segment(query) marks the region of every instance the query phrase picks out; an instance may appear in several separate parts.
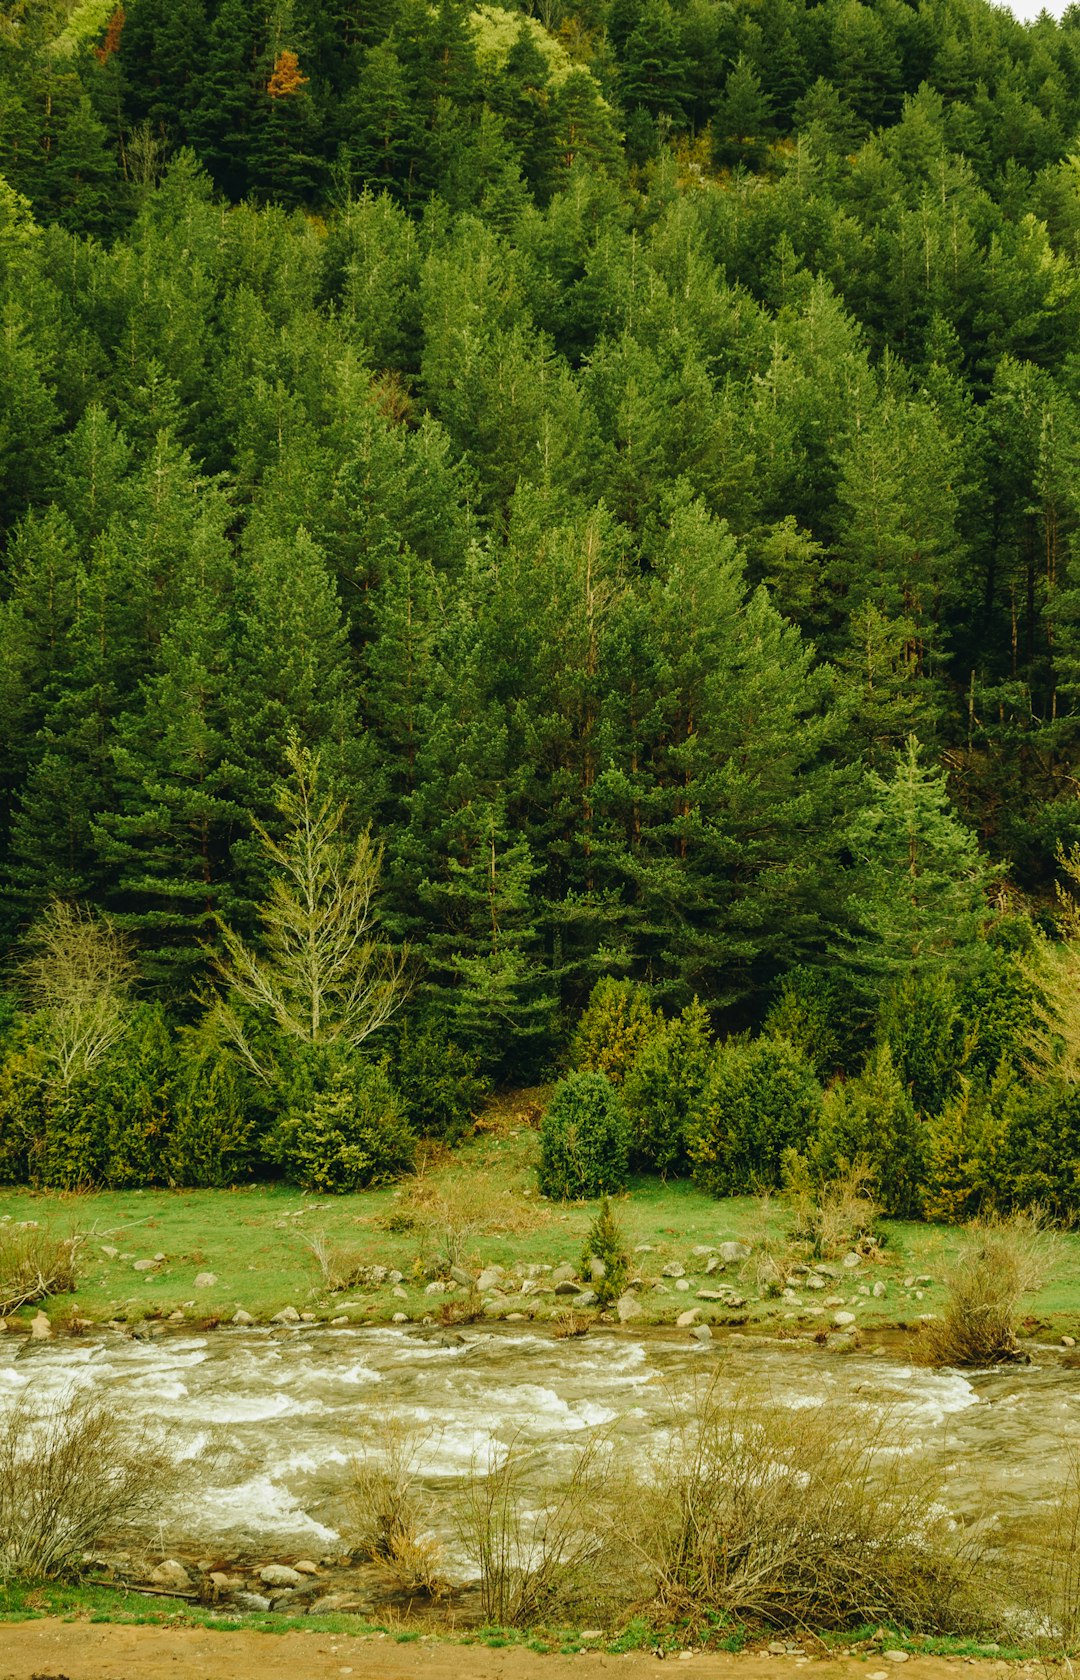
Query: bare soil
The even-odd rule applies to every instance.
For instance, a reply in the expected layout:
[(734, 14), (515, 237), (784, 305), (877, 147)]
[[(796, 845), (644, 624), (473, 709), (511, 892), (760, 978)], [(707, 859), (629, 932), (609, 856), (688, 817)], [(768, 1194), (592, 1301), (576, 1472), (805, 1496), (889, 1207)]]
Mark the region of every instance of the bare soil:
[(0, 1626), (0, 1680), (332, 1680), (351, 1675), (357, 1680), (582, 1680), (610, 1676), (612, 1680), (661, 1680), (673, 1670), (703, 1680), (794, 1680), (809, 1670), (808, 1680), (869, 1680), (870, 1673), (902, 1673), (906, 1680), (996, 1680), (1005, 1673), (1022, 1673), (1003, 1662), (917, 1657), (897, 1669), (880, 1658), (795, 1659), (789, 1656), (711, 1654), (669, 1655), (662, 1666), (657, 1657), (639, 1653), (618, 1656), (596, 1653), (573, 1656), (543, 1655), (516, 1648), (499, 1649), (428, 1642), (401, 1645), (383, 1636), (355, 1637), (317, 1633), (268, 1633), (100, 1624), (44, 1619)]

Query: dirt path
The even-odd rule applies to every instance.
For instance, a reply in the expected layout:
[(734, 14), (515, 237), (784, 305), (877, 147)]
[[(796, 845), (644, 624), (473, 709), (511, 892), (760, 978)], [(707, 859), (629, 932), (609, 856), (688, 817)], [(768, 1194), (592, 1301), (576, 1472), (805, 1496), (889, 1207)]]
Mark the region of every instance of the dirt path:
[[(0, 1626), (0, 1680), (334, 1680), (351, 1675), (356, 1680), (602, 1680), (660, 1680), (684, 1673), (696, 1680), (795, 1680), (809, 1669), (809, 1680), (867, 1680), (873, 1675), (900, 1672), (878, 1658), (795, 1661), (792, 1657), (705, 1655), (667, 1658), (663, 1665), (654, 1657), (642, 1655), (545, 1656), (518, 1649), (501, 1650), (432, 1643), (401, 1645), (382, 1639), (300, 1633), (268, 1634), (40, 1620)], [(996, 1680), (1003, 1674), (1024, 1672), (1000, 1663), (926, 1657), (902, 1665), (904, 1680)]]

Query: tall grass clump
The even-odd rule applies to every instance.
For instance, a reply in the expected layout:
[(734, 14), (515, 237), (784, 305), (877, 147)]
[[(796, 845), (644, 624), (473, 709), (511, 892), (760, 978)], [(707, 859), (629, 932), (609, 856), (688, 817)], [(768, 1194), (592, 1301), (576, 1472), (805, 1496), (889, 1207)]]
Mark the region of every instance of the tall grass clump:
[(969, 1226), (956, 1260), (946, 1274), (946, 1298), (942, 1317), (925, 1321), (920, 1334), (922, 1356), (928, 1364), (939, 1365), (985, 1366), (1013, 1359), (1018, 1353), (1017, 1330), (1022, 1301), (1040, 1287), (1052, 1258), (1052, 1239), (1037, 1213), (1026, 1212)]
[(371, 1438), (353, 1461), (346, 1503), (348, 1527), (345, 1534), (351, 1551), (367, 1560), (384, 1566), (406, 1590), (440, 1596), (446, 1585), (442, 1572), (442, 1546), (428, 1527), (420, 1471), (421, 1454), (431, 1432), (413, 1428), (398, 1418), (388, 1415), (373, 1420)]
[(0, 1226), (0, 1318), (22, 1307), (55, 1295), (75, 1292), (78, 1276), (78, 1252), (84, 1240), (79, 1233), (60, 1236), (36, 1227), (5, 1223)]
[(36, 1418), (22, 1399), (0, 1416), (0, 1578), (51, 1580), (77, 1573), (87, 1551), (121, 1530), (144, 1529), (161, 1510), (175, 1488), (179, 1465), (164, 1436), (149, 1427), (131, 1430), (109, 1406), (89, 1395), (69, 1392), (44, 1418)]
[(621, 1498), (606, 1439), (594, 1435), (577, 1453), (569, 1475), (558, 1481), (545, 1477), (537, 1455), (518, 1437), (501, 1456), (493, 1444), (486, 1465), (474, 1466), (457, 1500), (457, 1528), (462, 1547), (478, 1568), (482, 1615), (488, 1624), (517, 1628), (571, 1614), (587, 1605), (591, 1616), (600, 1612), (605, 1601), (624, 1597), (627, 1559), (615, 1517)]
[(694, 1618), (715, 1615), (772, 1626), (838, 1629), (884, 1622), (923, 1632), (963, 1633), (986, 1626), (982, 1532), (957, 1530), (942, 1503), (943, 1479), (933, 1464), (921, 1467), (902, 1451), (900, 1434), (889, 1416), (830, 1405), (793, 1411), (744, 1393), (723, 1391), (714, 1383), (700, 1395), (690, 1417), (679, 1424), (670, 1450), (656, 1463), (623, 1537), (651, 1582), (659, 1612)]

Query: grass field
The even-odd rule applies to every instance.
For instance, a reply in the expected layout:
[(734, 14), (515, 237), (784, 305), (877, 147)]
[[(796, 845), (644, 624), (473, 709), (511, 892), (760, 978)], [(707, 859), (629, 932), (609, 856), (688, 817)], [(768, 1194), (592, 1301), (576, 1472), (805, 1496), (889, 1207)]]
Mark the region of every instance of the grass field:
[[(596, 1205), (546, 1203), (535, 1190), (536, 1135), (530, 1110), (510, 1103), (497, 1109), (490, 1125), (460, 1150), (429, 1163), (416, 1178), (390, 1188), (342, 1197), (315, 1197), (281, 1185), (255, 1185), (230, 1191), (144, 1190), (69, 1194), (0, 1189), (0, 1220), (29, 1221), (63, 1232), (78, 1230), (85, 1235), (78, 1292), (45, 1304), (57, 1327), (74, 1316), (98, 1322), (183, 1315), (193, 1323), (230, 1318), (240, 1308), (262, 1321), (288, 1305), (324, 1320), (342, 1316), (352, 1323), (388, 1321), (396, 1312), (418, 1321), (465, 1295), (425, 1295), (428, 1262), (446, 1252), (467, 1268), (576, 1262)], [(733, 1238), (752, 1241), (762, 1233), (762, 1208), (752, 1197), (715, 1201), (686, 1181), (640, 1179), (614, 1204), (630, 1247), (650, 1246), (633, 1259), (646, 1284), (639, 1296), (647, 1322), (669, 1322), (689, 1306), (699, 1305), (706, 1321), (807, 1329), (830, 1316), (812, 1310), (823, 1297), (801, 1296), (801, 1308), (781, 1299), (760, 1299), (750, 1278), (727, 1273), (745, 1296), (746, 1307), (734, 1310), (696, 1301), (697, 1290), (711, 1283), (691, 1249)], [(867, 1329), (909, 1324), (940, 1306), (942, 1276), (959, 1237), (952, 1228), (885, 1221), (884, 1261), (839, 1274), (829, 1286)], [(1080, 1328), (1080, 1235), (1057, 1237), (1054, 1258), (1044, 1289), (1030, 1302), (1029, 1329), (1043, 1336)], [(359, 1261), (402, 1272), (401, 1284), (333, 1293), (327, 1287), (309, 1244), (316, 1235), (340, 1245)], [(567, 1302), (539, 1294), (509, 1298), (500, 1310), (542, 1319), (564, 1313)], [(654, 1292), (649, 1286), (671, 1259), (687, 1267), (689, 1291)], [(887, 1288), (878, 1300), (857, 1291), (880, 1279)], [(774, 1229), (782, 1223), (782, 1209), (775, 1204), (766, 1217)], [(920, 1289), (903, 1287), (914, 1276), (933, 1280)], [(216, 1281), (196, 1287), (199, 1274), (212, 1274)], [(31, 1317), (38, 1308), (26, 1308), (10, 1322)], [(134, 1268), (161, 1255), (150, 1270)]]

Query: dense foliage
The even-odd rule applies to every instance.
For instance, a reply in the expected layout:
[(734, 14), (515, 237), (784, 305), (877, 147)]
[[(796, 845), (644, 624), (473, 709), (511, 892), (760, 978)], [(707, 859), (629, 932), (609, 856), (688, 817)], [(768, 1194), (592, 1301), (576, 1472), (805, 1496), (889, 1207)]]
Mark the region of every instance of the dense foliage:
[[(905, 1206), (928, 1161), (962, 1155), (1001, 1063), (1019, 1069), (1035, 994), (1017, 954), (1053, 896), (1057, 857), (1080, 838), (1080, 179), (1080, 8), (1024, 27), (985, 0), (548, 0), (540, 7), (419, 0), (127, 0), (0, 0), (0, 924), (17, 1007), (0, 1010), (0, 1170), (53, 1182), (224, 1181), (274, 1163), (323, 1183), (381, 1175), (409, 1156), (412, 1128), (459, 1137), (486, 1083), (550, 1072), (598, 978), (613, 977), (578, 1045), (580, 1064), (624, 1081), (639, 1163), (734, 1181), (748, 1164), (771, 1173), (792, 1129), (781, 1105), (758, 1138), (715, 1133), (755, 1089), (803, 1091), (876, 1057), (844, 1107), (827, 1107), (828, 1153), (864, 1135), (882, 1092), (896, 1141), (929, 1114), (942, 1121), (911, 1179), (892, 1153), (880, 1168)], [(288, 1153), (285, 1005), (260, 1017), (259, 986), (282, 878), (272, 849), (298, 827), (279, 796), (290, 767), (318, 762), (329, 828), (355, 836), (354, 886), (375, 893), (388, 985), (405, 948), (410, 1001), (361, 1051), (357, 1037), (316, 1094), (327, 1161), (309, 1169)], [(60, 1065), (55, 1017), (14, 976), (27, 930), (57, 899), (92, 906), (129, 945), (135, 975), (92, 1062)], [(1009, 1125), (1018, 1184), (1069, 1201), (1046, 1141), (1073, 1126), (1055, 1083), (1041, 1110)], [(673, 1022), (695, 1007), (721, 1032), (769, 1031), (730, 1049), (727, 1085), (703, 1122), (699, 1045)], [(390, 1116), (385, 1163), (365, 1131), (380, 1103)], [(399, 1095), (371, 1094), (398, 1059)]]

